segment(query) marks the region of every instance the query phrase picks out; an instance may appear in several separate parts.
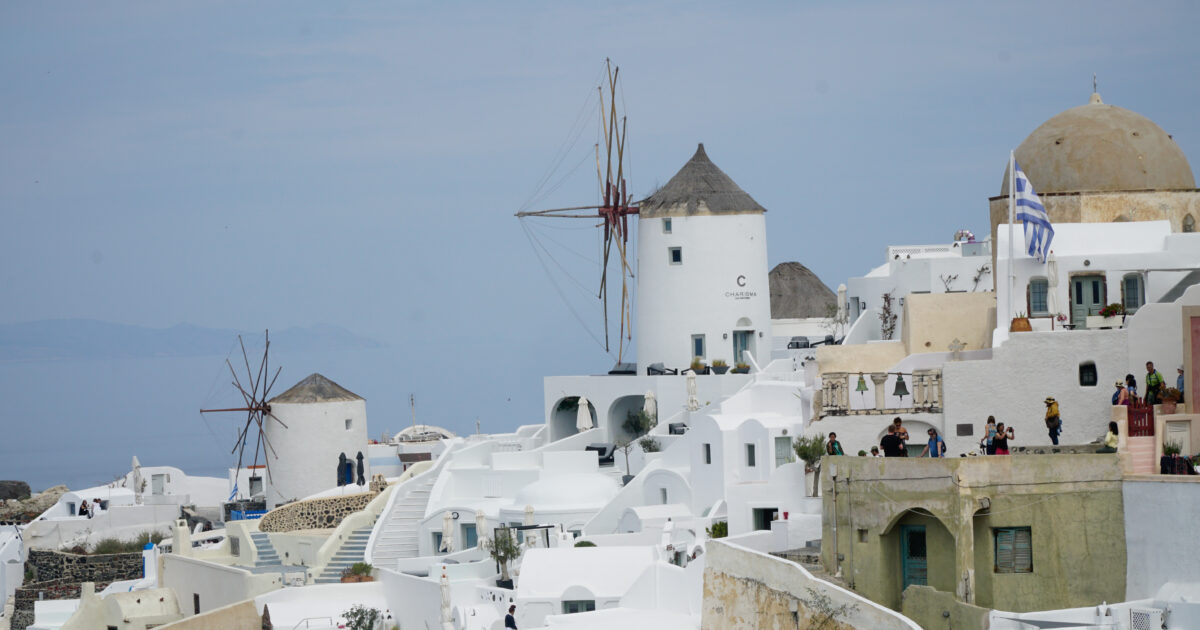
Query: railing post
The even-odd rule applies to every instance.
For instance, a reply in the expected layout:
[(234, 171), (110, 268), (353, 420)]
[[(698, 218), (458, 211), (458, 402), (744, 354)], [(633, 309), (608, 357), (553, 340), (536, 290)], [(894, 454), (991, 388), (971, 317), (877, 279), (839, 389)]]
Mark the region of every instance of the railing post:
[(875, 386), (874, 388), (875, 400), (875, 409), (880, 410), (885, 409), (885, 387), (888, 375), (885, 373), (871, 373), (870, 377)]

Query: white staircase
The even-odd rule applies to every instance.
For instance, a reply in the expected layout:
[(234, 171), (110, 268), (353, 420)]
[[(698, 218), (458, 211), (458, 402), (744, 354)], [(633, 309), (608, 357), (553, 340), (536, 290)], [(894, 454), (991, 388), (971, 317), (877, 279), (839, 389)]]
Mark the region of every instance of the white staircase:
[(424, 518), (431, 490), (438, 477), (439, 467), (425, 472), (408, 482), (409, 488), (398, 488), (391, 504), (379, 518), (372, 536), (372, 543), (368, 548), (371, 565), (381, 567), (393, 567), (396, 559), (416, 557), (418, 552), (417, 527)]

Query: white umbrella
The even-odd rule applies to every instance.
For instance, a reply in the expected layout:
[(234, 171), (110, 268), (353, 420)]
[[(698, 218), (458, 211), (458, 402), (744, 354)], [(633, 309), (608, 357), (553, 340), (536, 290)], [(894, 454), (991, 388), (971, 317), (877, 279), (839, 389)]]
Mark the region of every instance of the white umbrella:
[(481, 510), (476, 512), (476, 522), (477, 544), (480, 548), (482, 548), (487, 538), (486, 531), (486, 518), (484, 513)]
[(580, 431), (590, 430), (593, 426), (589, 407), (589, 403), (586, 397), (580, 396), (578, 400), (577, 417), (577, 429)]
[(443, 566), (440, 581), (441, 607), (441, 619), (444, 628), (447, 623), (452, 623), (452, 605), (450, 589), (450, 584), (446, 572), (446, 567)]
[(1046, 262), (1047, 284), (1047, 310), (1052, 316), (1056, 316), (1058, 313), (1057, 287), (1059, 282), (1057, 260), (1052, 250), (1047, 257)]
[(141, 503), (142, 499), (143, 487), (142, 489), (143, 480), (141, 472), (141, 466), (138, 458), (135, 454), (132, 458), (132, 480), (133, 490), (135, 494), (136, 503)]
[(649, 390), (645, 393), (643, 411), (650, 420), (651, 422), (651, 426), (655, 426), (657, 423), (657, 404), (655, 395), (652, 390)]
[(686, 385), (688, 394), (687, 409), (690, 411), (698, 411), (700, 407), (697, 397), (697, 388), (695, 372), (689, 371), (687, 377)]
[(443, 517), (442, 539), (439, 551), (443, 551), (451, 554), (454, 550), (454, 531), (451, 514), (447, 511)]
[[(524, 511), (524, 519), (523, 524), (526, 526), (532, 526), (535, 524), (534, 517), (534, 507), (531, 505), (526, 505)], [(525, 542), (530, 547), (536, 546), (536, 536), (529, 533), (532, 530), (526, 530)]]
[(844, 321), (848, 313), (847, 296), (847, 286), (843, 283), (838, 286), (837, 293), (837, 317), (839, 321)]

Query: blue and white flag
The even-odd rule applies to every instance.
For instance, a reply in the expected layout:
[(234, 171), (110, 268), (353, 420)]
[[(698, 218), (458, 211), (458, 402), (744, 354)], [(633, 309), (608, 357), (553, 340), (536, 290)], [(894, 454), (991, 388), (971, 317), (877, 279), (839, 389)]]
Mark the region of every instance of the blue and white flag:
[(229, 496), (228, 501), (231, 502), (236, 500), (238, 492), (238, 486), (236, 481)]
[(1054, 230), (1043, 205), (1026, 176), (1014, 160), (1016, 218), (1023, 222), (1026, 249), (1028, 254), (1045, 264), (1054, 234)]

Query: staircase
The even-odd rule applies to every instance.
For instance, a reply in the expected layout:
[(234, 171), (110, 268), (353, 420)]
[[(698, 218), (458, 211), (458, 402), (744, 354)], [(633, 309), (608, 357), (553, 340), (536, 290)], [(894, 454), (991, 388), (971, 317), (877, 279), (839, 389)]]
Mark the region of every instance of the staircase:
[(373, 527), (368, 526), (353, 531), (342, 544), (327, 564), (321, 574), (316, 578), (315, 583), (319, 584), (326, 583), (339, 583), (343, 572), (357, 562), (364, 562), (364, 556), (367, 544)]
[(1155, 455), (1156, 446), (1155, 437), (1128, 436), (1126, 440), (1126, 449), (1128, 453), (1133, 474), (1156, 474), (1159, 470)]
[(280, 566), (281, 562), (276, 550), (270, 541), (268, 534), (263, 532), (250, 532), (250, 536), (253, 542), (257, 552), (255, 564), (253, 566), (255, 569)]
[(437, 471), (431, 469), (418, 478), (411, 480), (413, 487), (404, 492), (403, 497), (397, 496), (389, 510), (382, 515), (376, 525), (378, 529), (371, 552), (370, 560), (373, 565), (381, 567), (392, 567), (396, 559), (416, 557), (418, 553), (417, 529), (419, 524), (424, 518), (432, 487), (437, 479)]

